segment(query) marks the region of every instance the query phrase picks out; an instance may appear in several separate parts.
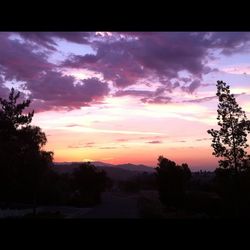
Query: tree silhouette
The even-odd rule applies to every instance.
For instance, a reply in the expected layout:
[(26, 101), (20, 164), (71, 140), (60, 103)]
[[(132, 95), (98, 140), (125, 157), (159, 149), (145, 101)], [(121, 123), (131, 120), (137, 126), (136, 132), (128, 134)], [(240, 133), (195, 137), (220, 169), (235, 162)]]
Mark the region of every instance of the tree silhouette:
[(228, 214), (232, 215), (232, 213), (236, 216), (242, 216), (242, 212), (250, 205), (250, 199), (249, 192), (250, 188), (249, 181), (250, 163), (249, 165), (250, 155), (247, 154), (246, 149), (248, 147), (247, 140), (247, 136), (250, 131), (250, 123), (241, 107), (238, 104), (234, 95), (230, 93), (230, 87), (224, 81), (217, 81), (217, 95), (219, 99), (219, 103), (217, 112), (218, 116), (217, 118), (220, 129), (216, 130), (212, 129), (207, 132), (213, 136), (212, 145), (214, 150), (213, 155), (223, 158), (219, 160), (219, 168), (215, 169), (217, 190), (223, 201), (224, 214)]
[(191, 177), (191, 172), (187, 164), (183, 164), (180, 166), (175, 163), (175, 162), (163, 157), (164, 156), (160, 156), (158, 159), (158, 167), (156, 168), (157, 174), (157, 181), (160, 198), (160, 199), (165, 205), (176, 206), (180, 205), (182, 202), (185, 191), (185, 185), (187, 182)]
[(248, 146), (247, 141), (247, 135), (250, 131), (250, 124), (247, 118), (245, 113), (236, 101), (234, 95), (230, 93), (230, 87), (226, 83), (222, 81), (217, 81), (217, 95), (219, 99), (219, 103), (217, 112), (218, 114), (217, 121), (218, 119), (218, 125), (221, 127), (220, 130), (213, 130), (215, 129), (208, 130), (208, 133), (212, 135), (213, 139), (212, 142), (212, 146), (214, 150), (213, 154), (217, 157), (222, 157), (225, 158), (219, 161), (219, 166), (225, 169), (233, 169), (235, 173), (237, 173), (247, 168), (250, 157), (245, 150)]
[(76, 200), (78, 204), (85, 206), (93, 205), (98, 204), (101, 200), (101, 193), (108, 187), (109, 183), (109, 179), (106, 175), (106, 172), (102, 170), (98, 170), (95, 166), (90, 163), (85, 163), (81, 165), (73, 172), (73, 174), (72, 185), (76, 195)]
[(34, 111), (24, 114), (24, 110), (30, 106), (30, 100), (25, 100), (18, 104), (17, 101), (20, 96), (20, 92), (17, 92), (12, 88), (10, 92), (8, 100), (0, 98), (0, 163), (0, 199), (6, 202), (13, 200), (17, 201), (33, 201), (33, 208), (35, 213), (37, 196), (38, 190), (45, 172), (48, 170), (53, 158), (53, 153), (41, 150), (47, 141), (45, 133), (38, 127), (30, 125), (34, 114)]

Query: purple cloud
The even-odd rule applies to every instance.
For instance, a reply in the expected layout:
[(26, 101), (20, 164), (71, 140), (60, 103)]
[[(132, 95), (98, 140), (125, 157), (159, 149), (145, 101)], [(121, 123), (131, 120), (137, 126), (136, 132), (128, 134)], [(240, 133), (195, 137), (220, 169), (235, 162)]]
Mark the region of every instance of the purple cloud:
[(178, 72), (182, 70), (186, 70), (197, 77), (201, 77), (203, 69), (206, 69), (202, 62), (208, 51), (199, 44), (200, 39), (188, 33), (167, 33), (157, 32), (153, 33), (149, 32), (148, 34), (134, 33), (132, 35), (133, 39), (124, 38), (120, 39), (116, 39), (110, 42), (104, 41), (95, 42), (95, 47), (97, 51), (96, 55), (74, 56), (64, 62), (63, 66), (78, 68), (87, 68), (91, 70), (97, 71), (102, 73), (105, 79), (113, 81), (118, 87), (123, 87), (135, 84), (138, 80), (146, 78), (150, 75), (154, 74), (158, 77), (162, 83), (178, 77)]
[[(250, 37), (250, 33), (244, 32), (232, 33), (204, 32), (125, 32), (121, 33), (113, 33), (113, 39), (108, 36), (104, 36), (102, 41), (96, 41), (93, 45), (97, 51), (96, 55), (74, 56), (66, 60), (62, 65), (75, 68), (85, 68), (96, 71), (101, 72), (106, 80), (112, 80), (116, 86), (121, 88), (136, 84), (140, 79), (145, 79), (151, 75), (155, 75), (163, 85), (169, 84), (169, 91), (176, 87), (183, 86), (182, 90), (192, 94), (201, 85), (202, 75), (215, 70), (210, 68), (206, 63), (205, 59), (212, 56), (210, 49), (223, 49), (221, 53), (229, 53), (227, 51), (238, 52), (245, 48)], [(178, 72), (185, 70), (192, 75), (190, 77), (180, 77)], [(179, 79), (177, 81), (170, 83), (173, 79)], [(189, 86), (182, 85), (189, 82)]]
[(147, 98), (143, 98), (140, 100), (144, 103), (159, 104), (166, 104), (170, 103), (172, 99), (171, 97), (163, 96), (157, 96), (159, 97)]
[[(118, 89), (114, 96), (132, 95), (140, 97), (143, 103), (157, 103), (166, 104), (172, 101), (170, 97), (166, 96), (166, 92), (171, 93), (177, 88), (190, 94), (194, 93), (197, 89), (205, 86), (202, 82), (202, 76), (217, 69), (209, 68), (208, 61), (215, 56), (211, 52), (217, 49), (219, 54), (228, 55), (250, 50), (250, 32), (115, 32), (111, 34), (98, 35), (94, 32), (21, 32), (17, 33), (3, 32), (0, 35), (0, 95), (5, 96), (7, 90), (3, 84), (6, 81), (16, 80), (21, 81), (33, 100), (33, 106), (40, 110), (57, 109), (72, 109), (90, 105), (94, 103), (100, 103), (109, 93), (108, 81), (112, 82)], [(76, 55), (69, 57), (59, 65), (48, 61), (51, 54), (58, 49), (57, 39), (80, 44), (88, 44), (97, 54)], [(77, 81), (74, 77), (63, 75), (64, 67), (86, 69), (102, 74), (103, 80), (93, 78)], [(157, 89), (153, 91), (137, 90), (128, 90), (124, 88), (145, 82), (153, 86), (156, 82)], [(12, 34), (19, 34), (22, 39), (9, 39)], [(187, 72), (187, 76), (183, 77), (180, 72)]]
[(169, 90), (165, 87), (160, 87), (155, 90), (156, 91), (140, 90), (120, 90), (115, 93), (114, 96), (128, 96), (126, 95), (135, 96), (139, 96), (144, 97), (140, 100), (144, 103), (149, 103), (162, 104), (166, 104), (171, 102), (171, 97), (165, 96), (163, 96), (164, 92)]
[(6, 89), (3, 85), (3, 80), (15, 80), (24, 82), (25, 89), (30, 91), (30, 96), (33, 101), (32, 105), (37, 111), (41, 111), (51, 109), (59, 109), (63, 108), (72, 109), (100, 102), (109, 92), (109, 88), (107, 83), (96, 78), (91, 78), (78, 81), (72, 76), (66, 76), (57, 71), (58, 67), (59, 66), (48, 62), (48, 55), (45, 51), (38, 50), (38, 45), (56, 45), (52, 38), (53, 37), (63, 38), (75, 42), (84, 42), (84, 35), (81, 33), (56, 33), (56, 35), (51, 33), (32, 33), (28, 32), (20, 34), (30, 41), (36, 42), (37, 44), (26, 43), (16, 39), (10, 39), (11, 33), (0, 33), (0, 73), (1, 77), (0, 88), (1, 95), (5, 95)]
[(249, 50), (250, 34), (249, 32), (212, 32), (208, 38), (209, 44), (212, 48), (218, 48), (223, 50), (220, 52), (226, 55), (229, 55), (236, 52), (241, 52), (245, 50)]
[(199, 98), (191, 100), (186, 100), (182, 102), (195, 103), (200, 103), (213, 100), (214, 99), (219, 98), (216, 96), (211, 96), (209, 97)]
[(201, 84), (200, 80), (199, 80), (195, 79), (197, 80), (192, 81), (190, 85), (186, 87), (187, 86), (183, 86), (182, 89), (184, 91), (192, 94), (193, 92), (201, 86)]
[(117, 91), (114, 95), (115, 96), (124, 96), (128, 95), (133, 96), (146, 96), (150, 97), (150, 96), (154, 95), (154, 91), (140, 90), (121, 90)]
[(68, 42), (72, 42), (80, 44), (89, 44), (89, 38), (93, 35), (89, 32), (19, 32), (19, 35), (25, 40), (29, 42), (31, 42), (51, 50), (56, 50), (57, 42), (56, 44), (55, 38), (68, 41)]
[(9, 92), (9, 89), (3, 85), (4, 81), (3, 77), (0, 75), (0, 98), (6, 98)]
[[(182, 102), (195, 103), (200, 103), (210, 101), (214, 99), (216, 99), (219, 97), (215, 96), (208, 96), (210, 97), (196, 98), (198, 99), (189, 100), (185, 100)], [(243, 92), (239, 94), (234, 94), (235, 98), (237, 96), (240, 96), (245, 94), (247, 93)]]
[(43, 71), (50, 70), (55, 66), (47, 61), (47, 55), (42, 52), (35, 52), (36, 46), (25, 44), (17, 40), (9, 40), (9, 33), (0, 33), (0, 72), (4, 77), (5, 80), (11, 80), (15, 79), (19, 81), (28, 81), (36, 79)]
[(86, 79), (76, 82), (74, 77), (70, 76), (64, 76), (58, 72), (50, 71), (35, 80), (27, 83), (27, 87), (32, 92), (31, 97), (33, 100), (33, 104), (37, 109), (44, 101), (46, 104), (46, 109), (52, 109), (57, 107), (61, 108), (72, 109), (79, 108), (82, 106), (87, 106), (91, 104), (99, 101), (103, 99), (109, 92), (109, 88), (106, 82), (103, 82), (96, 78), (92, 78)]

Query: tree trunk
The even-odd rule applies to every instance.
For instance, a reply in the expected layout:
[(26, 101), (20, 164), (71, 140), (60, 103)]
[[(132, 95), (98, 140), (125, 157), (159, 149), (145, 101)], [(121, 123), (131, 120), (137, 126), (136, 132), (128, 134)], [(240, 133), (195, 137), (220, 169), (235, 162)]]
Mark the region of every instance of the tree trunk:
[(234, 188), (233, 197), (234, 195), (233, 199), (235, 212), (235, 216), (238, 217), (240, 216), (240, 211), (239, 207), (240, 203), (239, 194), (239, 170), (237, 162), (236, 148), (235, 141), (234, 132), (234, 127), (231, 119), (232, 136), (233, 138), (233, 152), (234, 164), (235, 174), (233, 178)]
[(230, 113), (231, 127), (232, 131), (233, 147), (233, 151), (234, 165), (235, 171), (237, 175), (238, 170), (237, 161), (236, 149), (235, 140), (235, 133), (232, 119), (232, 115)]

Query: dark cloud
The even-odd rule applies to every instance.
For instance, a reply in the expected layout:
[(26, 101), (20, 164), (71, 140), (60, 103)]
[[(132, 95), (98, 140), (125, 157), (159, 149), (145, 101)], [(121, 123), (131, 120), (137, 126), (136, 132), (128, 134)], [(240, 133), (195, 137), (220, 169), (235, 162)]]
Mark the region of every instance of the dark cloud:
[(4, 81), (3, 77), (0, 75), (0, 98), (6, 98), (7, 97), (9, 93), (9, 89), (3, 85)]
[[(155, 96), (158, 96), (164, 94), (165, 91), (167, 90), (166, 87), (165, 87), (161, 86), (163, 87), (158, 87), (155, 92)], [(176, 88), (178, 84), (179, 87), (178, 82), (176, 86), (175, 84)]]
[(163, 141), (155, 140), (154, 141), (150, 141), (146, 143), (153, 144), (161, 144), (162, 142)]
[(110, 42), (105, 41), (99, 41), (94, 44), (97, 51), (96, 55), (74, 56), (63, 63), (64, 66), (78, 68), (87, 68), (91, 70), (97, 71), (102, 73), (105, 79), (111, 80), (119, 87), (123, 87), (135, 84), (140, 79), (146, 78), (150, 75), (155, 74), (163, 83), (170, 80), (178, 77), (178, 72), (182, 70), (186, 70), (197, 77), (201, 77), (203, 70), (207, 72), (208, 67), (203, 64), (203, 60), (207, 53), (201, 42), (201, 38), (190, 33), (184, 33), (168, 32), (170, 33), (157, 32), (153, 33), (149, 32), (148, 34), (138, 33), (131, 34), (138, 39), (127, 39), (129, 38), (116, 39)]
[(170, 103), (172, 99), (171, 97), (163, 96), (157, 96), (159, 97), (147, 98), (143, 98), (140, 100), (144, 103), (159, 104), (166, 104)]
[[(0, 33), (0, 70), (1, 76), (0, 89), (1, 95), (5, 95), (6, 89), (1, 82), (4, 80), (15, 80), (24, 82), (23, 86), (31, 93), (30, 96), (33, 101), (32, 104), (36, 111), (42, 111), (52, 109), (71, 109), (78, 108), (100, 102), (109, 92), (109, 88), (107, 83), (96, 78), (91, 78), (78, 81), (73, 77), (64, 75), (57, 70), (58, 66), (48, 62), (48, 54), (45, 52), (38, 49), (37, 45), (23, 42), (17, 39), (10, 39), (11, 33)], [(54, 44), (52, 37), (58, 37), (77, 42), (84, 42), (82, 33), (56, 33), (56, 35), (49, 33), (32, 33), (29, 32), (20, 34), (27, 39), (35, 41), (52, 45)]]
[(213, 100), (214, 99), (219, 98), (216, 96), (211, 96), (209, 97), (199, 98), (191, 100), (185, 100), (182, 102), (195, 103), (200, 103)]
[(236, 52), (242, 52), (249, 49), (250, 36), (250, 32), (212, 32), (214, 33), (210, 33), (210, 35), (208, 39), (210, 47), (214, 48), (218, 48), (221, 49), (223, 54), (228, 55), (229, 55)]
[(101, 147), (98, 149), (116, 149), (118, 147)]
[[(103, 98), (109, 93), (108, 80), (120, 89), (115, 94), (116, 96), (129, 95), (137, 96), (145, 103), (157, 103), (166, 104), (171, 102), (171, 98), (166, 96), (166, 92), (171, 92), (178, 88), (192, 95), (199, 88), (205, 86), (202, 79), (203, 75), (216, 70), (208, 66), (209, 59), (214, 58), (212, 51), (219, 49), (220, 53), (226, 55), (248, 51), (250, 47), (250, 32), (119, 32), (115, 32), (111, 35), (107, 33), (103, 35), (97, 35), (93, 32), (21, 32), (17, 33), (3, 32), (0, 35), (0, 81), (0, 94), (5, 96), (7, 91), (2, 82), (15, 80), (24, 82), (25, 89), (30, 91), (33, 102), (33, 106), (40, 110), (56, 109), (60, 110), (65, 108), (72, 109), (90, 105), (94, 103), (102, 103)], [(88, 44), (97, 54), (77, 55), (69, 57), (60, 65), (54, 64), (48, 61), (52, 52), (60, 48), (57, 45), (57, 39), (80, 44)], [(70, 76), (66, 76), (61, 73), (64, 67), (86, 69), (103, 74), (103, 80), (92, 78), (79, 81)], [(128, 90), (124, 88), (144, 82), (152, 86), (157, 83), (156, 91)], [(22, 39), (9, 39), (12, 34), (19, 34)], [(183, 77), (181, 71), (187, 72), (187, 76)]]
[(121, 138), (122, 139), (116, 139), (117, 142), (124, 142), (129, 141), (129, 139), (125, 139)]
[(88, 142), (83, 145), (87, 146), (92, 146), (96, 143), (92, 142)]
[(56, 50), (57, 42), (56, 44), (55, 38), (65, 40), (69, 42), (72, 42), (80, 44), (88, 44), (89, 42), (89, 38), (93, 35), (89, 32), (19, 32), (19, 35), (26, 41), (31, 42), (51, 50)]
[(152, 141), (154, 142), (151, 143), (158, 142), (160, 143), (162, 141), (158, 140), (164, 138), (161, 136), (143, 136), (141, 137), (125, 138), (119, 138), (114, 141), (119, 142), (124, 142), (131, 141), (135, 140), (133, 141), (142, 140), (152, 140), (147, 143), (150, 143)]
[(46, 109), (61, 108), (73, 109), (82, 107), (83, 106), (87, 106), (91, 103), (94, 103), (103, 99), (109, 92), (109, 88), (106, 82), (102, 82), (97, 78), (92, 78), (86, 79), (76, 82), (74, 77), (62, 75), (60, 72), (50, 71), (34, 80), (27, 83), (28, 89), (32, 92), (31, 97), (33, 100), (33, 105), (39, 109), (39, 105), (46, 103)]
[(150, 97), (150, 96), (154, 95), (154, 91), (140, 90), (121, 90), (117, 91), (114, 95), (115, 96), (124, 96), (128, 95), (133, 96), (146, 96)]
[(83, 143), (79, 143), (78, 145), (69, 145), (68, 148), (90, 148), (94, 146), (96, 144), (93, 142), (89, 142), (82, 144)]
[(196, 139), (196, 141), (203, 141), (212, 140), (209, 138), (198, 138), (200, 139)]
[[(119, 90), (113, 95), (116, 96), (127, 96), (125, 95), (136, 96), (151, 97), (165, 97), (163, 96), (166, 91), (169, 91), (169, 86), (160, 86), (162, 87), (158, 87), (155, 91), (147, 90)], [(172, 89), (177, 87), (176, 82), (173, 87), (170, 88)]]
[(144, 103), (149, 103), (162, 104), (166, 104), (171, 102), (171, 97), (165, 96), (164, 97), (164, 92), (168, 90), (167, 89), (166, 87), (160, 87), (155, 90), (156, 91), (142, 90), (120, 90), (115, 93), (114, 96), (128, 96), (126, 95), (135, 96), (139, 96), (144, 97), (140, 100)]
[(192, 81), (189, 86), (183, 86), (182, 89), (184, 91), (192, 94), (193, 92), (201, 86), (201, 84), (200, 80), (199, 80), (195, 79), (197, 80)]
[(70, 124), (68, 125), (64, 126), (66, 127), (80, 127), (82, 125), (76, 124)]
[(155, 140), (160, 139), (163, 137), (161, 136), (144, 136), (137, 138), (140, 140)]
[(79, 148), (83, 148), (83, 146), (77, 145), (69, 145), (68, 148), (74, 148), (72, 149)]
[[(209, 101), (219, 98), (216, 96), (212, 96), (208, 97), (200, 98), (189, 100), (185, 100), (182, 102), (187, 103), (185, 102), (192, 103), (200, 103)], [(239, 94), (234, 94), (235, 97), (240, 96), (245, 94), (247, 93), (243, 92)]]
[(246, 92), (241, 92), (243, 93), (235, 94), (234, 95), (235, 97), (247, 94)]
[(5, 86), (1, 86), (0, 84), (0, 98), (6, 99), (7, 98), (9, 93), (9, 89), (4, 87)]
[[(121, 33), (113, 33), (113, 39), (108, 36), (104, 36), (103, 40), (95, 42), (93, 45), (97, 51), (96, 55), (74, 56), (64, 62), (64, 66), (79, 68), (86, 68), (102, 73), (105, 79), (113, 81), (119, 87), (124, 87), (136, 84), (139, 80), (147, 78), (150, 75), (154, 75), (164, 85), (169, 84), (171, 80), (179, 79), (169, 85), (169, 91), (176, 87), (183, 86), (182, 90), (192, 94), (197, 88), (201, 86), (202, 75), (216, 70), (209, 67), (206, 63), (208, 58), (212, 58), (211, 49), (221, 49), (223, 54), (227, 54), (241, 51), (249, 45), (250, 33), (246, 32), (123, 32)], [(190, 74), (190, 77), (180, 77), (178, 73), (184, 70)], [(189, 82), (189, 86), (184, 85)], [(135, 92), (130, 93), (135, 95)]]
[(3, 75), (5, 80), (11, 80), (15, 79), (19, 81), (29, 81), (38, 78), (41, 73), (47, 70), (51, 70), (55, 66), (47, 61), (47, 55), (42, 52), (35, 52), (38, 47), (26, 44), (24, 44), (17, 40), (10, 40), (9, 37), (10, 34), (0, 33), (0, 73)]

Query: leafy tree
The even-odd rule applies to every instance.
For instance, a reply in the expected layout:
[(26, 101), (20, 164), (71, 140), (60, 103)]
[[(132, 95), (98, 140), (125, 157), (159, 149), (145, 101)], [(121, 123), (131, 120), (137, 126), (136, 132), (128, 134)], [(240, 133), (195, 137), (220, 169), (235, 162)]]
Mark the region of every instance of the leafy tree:
[(220, 129), (216, 130), (212, 129), (207, 132), (213, 136), (212, 145), (214, 150), (213, 155), (221, 158), (219, 161), (219, 168), (217, 168), (215, 172), (216, 176), (216, 182), (217, 190), (223, 200), (223, 204), (224, 214), (239, 216), (242, 216), (243, 211), (250, 207), (250, 198), (249, 194), (250, 186), (250, 177), (249, 173), (250, 167), (250, 155), (247, 154), (246, 148), (248, 147), (247, 140), (247, 136), (250, 131), (250, 122), (247, 118), (245, 113), (237, 102), (234, 95), (230, 93), (230, 87), (224, 81), (217, 81), (217, 95), (219, 99), (219, 103), (217, 112), (218, 116), (217, 118)]
[(43, 204), (48, 205), (68, 205), (70, 201), (70, 196), (72, 192), (72, 188), (70, 184), (71, 182), (71, 177), (69, 173), (59, 173), (52, 169), (52, 170), (47, 173), (45, 178), (44, 179), (40, 189), (39, 197), (39, 201)]
[(212, 142), (212, 146), (214, 150), (213, 155), (224, 158), (219, 161), (219, 167), (226, 169), (233, 169), (235, 173), (237, 173), (247, 168), (250, 157), (245, 150), (248, 146), (247, 141), (247, 135), (250, 131), (250, 124), (247, 118), (245, 113), (236, 101), (234, 95), (230, 93), (230, 87), (226, 83), (222, 81), (217, 81), (217, 95), (219, 99), (219, 103), (217, 112), (218, 116), (217, 118), (220, 129), (215, 131), (214, 129), (208, 130), (208, 133), (212, 135), (213, 139)]
[(95, 166), (90, 163), (85, 163), (81, 165), (80, 165), (78, 169), (76, 169), (73, 173), (72, 185), (76, 195), (76, 202), (80, 205), (81, 205), (85, 206), (98, 204), (101, 200), (101, 193), (106, 190), (107, 187), (109, 183), (109, 179), (106, 175), (106, 172), (102, 170), (98, 170)]
[(27, 126), (31, 121), (33, 116), (33, 112), (29, 113), (26, 115), (22, 114), (22, 112), (25, 108), (29, 106), (30, 102), (29, 100), (23, 102), (17, 105), (17, 100), (20, 96), (20, 93), (16, 93), (12, 87), (8, 100), (0, 98), (0, 161), (1, 159), (0, 168), (0, 190), (1, 198), (7, 201), (13, 194), (15, 187), (16, 183), (15, 179), (17, 168), (16, 170), (16, 166), (19, 162), (19, 158), (18, 156), (20, 145), (18, 141), (18, 133), (17, 129), (23, 126)]
[(20, 92), (15, 93), (15, 91), (13, 87), (9, 95), (9, 100), (7, 100), (0, 98), (1, 110), (0, 108), (1, 129), (5, 129), (8, 131), (15, 128), (16, 129), (20, 127), (20, 126), (24, 126), (30, 124), (32, 120), (33, 114), (34, 116), (34, 111), (30, 112), (26, 115), (23, 114), (23, 110), (28, 107), (29, 107), (31, 101), (29, 100), (25, 100), (21, 103), (17, 104), (17, 100), (20, 96)]
[(163, 203), (167, 205), (171, 205), (175, 206), (180, 204), (185, 193), (185, 186), (187, 182), (191, 177), (191, 172), (187, 164), (183, 164), (180, 166), (175, 163), (175, 162), (163, 157), (164, 156), (160, 156), (158, 159), (158, 167), (156, 168), (157, 174), (156, 173), (157, 179), (158, 189), (159, 191), (160, 199)]
[(53, 153), (42, 150), (47, 141), (45, 133), (38, 127), (30, 125), (34, 114), (34, 111), (24, 114), (24, 110), (30, 106), (30, 100), (25, 100), (18, 104), (17, 101), (20, 96), (20, 92), (16, 92), (12, 87), (8, 100), (0, 98), (0, 163), (0, 196), (1, 200), (9, 201), (14, 200), (30, 201), (33, 200), (35, 212), (36, 197), (39, 187), (42, 182), (43, 177), (48, 170), (53, 158)]

